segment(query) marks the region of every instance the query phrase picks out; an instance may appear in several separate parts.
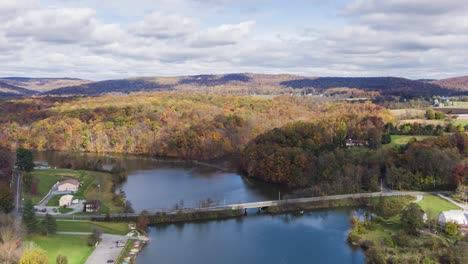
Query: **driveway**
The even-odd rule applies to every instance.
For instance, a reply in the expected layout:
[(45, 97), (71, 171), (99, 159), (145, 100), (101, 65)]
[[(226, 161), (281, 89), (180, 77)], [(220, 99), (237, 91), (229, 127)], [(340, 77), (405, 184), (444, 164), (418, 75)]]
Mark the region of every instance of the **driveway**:
[(124, 236), (115, 235), (107, 234), (102, 234), (101, 238), (102, 240), (84, 264), (103, 264), (107, 263), (107, 260), (112, 260), (116, 261), (119, 255), (124, 247), (116, 247), (116, 241), (123, 241), (125, 245), (130, 237)]
[(40, 202), (37, 206), (40, 207), (44, 207), (53, 196), (60, 195), (70, 194), (74, 194), (74, 192), (68, 191), (58, 191), (58, 189), (57, 185), (54, 185), (49, 192)]

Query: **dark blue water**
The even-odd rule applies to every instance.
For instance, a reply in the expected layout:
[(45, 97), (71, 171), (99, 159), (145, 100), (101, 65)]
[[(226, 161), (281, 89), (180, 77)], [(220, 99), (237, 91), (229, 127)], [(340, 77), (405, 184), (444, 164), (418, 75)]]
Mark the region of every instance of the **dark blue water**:
[(195, 166), (170, 166), (166, 164), (146, 170), (142, 170), (130, 171), (128, 179), (121, 187), (127, 195), (127, 199), (132, 202), (133, 207), (136, 211), (140, 211), (144, 209), (149, 210), (171, 209), (174, 205), (182, 200), (184, 207), (192, 208), (198, 207), (201, 201), (209, 198), (219, 205), (267, 200), (273, 199), (278, 197), (278, 190), (274, 186), (248, 182), (237, 174), (232, 172), (224, 172), (217, 169)]
[(150, 264), (154, 263), (165, 264), (187, 263), (196, 264), (210, 264), (267, 263), (271, 264), (328, 263), (364, 263), (363, 251), (350, 249), (345, 240), (349, 227), (349, 210), (328, 210), (311, 212), (295, 215), (289, 214), (273, 216), (267, 215), (258, 215), (235, 219), (194, 223), (189, 223), (178, 225), (167, 225), (151, 228), (149, 234), (151, 238), (150, 242), (137, 258), (137, 264)]

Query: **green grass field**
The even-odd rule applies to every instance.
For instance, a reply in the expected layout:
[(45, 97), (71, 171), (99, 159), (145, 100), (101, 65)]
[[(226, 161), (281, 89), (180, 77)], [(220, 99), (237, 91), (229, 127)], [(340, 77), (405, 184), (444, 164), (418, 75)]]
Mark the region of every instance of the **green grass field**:
[(46, 251), (50, 261), (50, 263), (56, 263), (56, 257), (60, 254), (68, 257), (68, 264), (81, 264), (85, 263), (90, 254), (91, 254), (94, 248), (87, 246), (86, 242), (87, 236), (60, 235), (53, 235), (45, 236), (35, 235), (31, 235), (27, 236), (26, 240), (32, 242), (39, 247)]
[(410, 139), (412, 138), (416, 138), (418, 141), (429, 138), (433, 138), (436, 136), (415, 136), (397, 135), (392, 135), (391, 138), (391, 144), (396, 145), (402, 145), (407, 144)]
[(453, 103), (453, 106), (462, 107), (468, 107), (468, 102), (453, 102), (449, 104), (450, 107), (452, 104)]
[(68, 213), (73, 211), (74, 210), (70, 208), (66, 208), (60, 207), (58, 210), (59, 212), (63, 214)]
[[(32, 173), (35, 179), (39, 180), (38, 193), (39, 194), (31, 197), (33, 204), (37, 204), (49, 191), (56, 182), (68, 179), (75, 179), (83, 182), (83, 184), (74, 195), (74, 199), (87, 200), (102, 200), (102, 213), (111, 212), (109, 213), (120, 212), (120, 208), (114, 206), (112, 200), (113, 196), (112, 189), (112, 182), (110, 174), (99, 172), (74, 170), (50, 169), (48, 170), (34, 170)], [(47, 204), (49, 206), (58, 206), (58, 202), (61, 196), (53, 196)], [(101, 193), (99, 190), (98, 185), (101, 185)]]
[(50, 206), (59, 206), (59, 202), (60, 198), (64, 195), (56, 195), (52, 197), (51, 197), (47, 204), (45, 205)]
[(62, 232), (92, 232), (93, 228), (97, 228), (101, 229), (103, 233), (113, 234), (120, 235), (126, 235), (130, 230), (128, 227), (128, 223), (116, 223), (102, 222), (80, 221), (65, 221), (57, 220), (57, 231)]
[(454, 125), (462, 125), (463, 127), (467, 125), (468, 125), (468, 119), (459, 119), (461, 120), (456, 120), (454, 121)]
[[(441, 213), (439, 212), (450, 210), (457, 210), (461, 209), (457, 206), (449, 202), (444, 199), (437, 196), (431, 195), (425, 195), (422, 201), (418, 202), (418, 203), (421, 207), (428, 215), (432, 214), (432, 217), (437, 217)], [(430, 214), (428, 213), (430, 210)]]
[(56, 170), (35, 170), (31, 173), (35, 179), (39, 179), (38, 190), (38, 195), (33, 196), (31, 197), (33, 204), (37, 204), (50, 190), (53, 185), (57, 182), (70, 178), (74, 178), (73, 175), (70, 175), (69, 170), (63, 170), (60, 169)]

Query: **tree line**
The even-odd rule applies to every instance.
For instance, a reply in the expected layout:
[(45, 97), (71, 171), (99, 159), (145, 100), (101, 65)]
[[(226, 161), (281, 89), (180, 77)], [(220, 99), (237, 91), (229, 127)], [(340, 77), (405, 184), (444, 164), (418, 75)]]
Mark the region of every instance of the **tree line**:
[(353, 126), (366, 115), (379, 116), (385, 123), (392, 122), (393, 118), (389, 112), (381, 107), (370, 103), (361, 103), (329, 102), (307, 98), (297, 98), (285, 95), (269, 99), (264, 98), (239, 96), (169, 93), (143, 93), (119, 96), (117, 101), (115, 96), (106, 96), (87, 98), (37, 98), (3, 102), (0, 108), (0, 145), (12, 149), (20, 147), (41, 150), (58, 150), (96, 152), (128, 153), (175, 157), (191, 159), (212, 159), (240, 152), (248, 142), (258, 135), (276, 127), (280, 127), (292, 122), (299, 121), (315, 122), (322, 120), (332, 123), (341, 123), (343, 119), (350, 120), (347, 124)]

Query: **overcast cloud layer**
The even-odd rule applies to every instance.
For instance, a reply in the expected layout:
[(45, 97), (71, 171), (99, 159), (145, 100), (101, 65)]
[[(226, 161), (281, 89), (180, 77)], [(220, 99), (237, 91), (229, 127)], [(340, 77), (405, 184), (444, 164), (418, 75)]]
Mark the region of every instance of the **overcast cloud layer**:
[(289, 73), (316, 76), (400, 76), (410, 78), (443, 78), (468, 74), (468, 1), (455, 0), (213, 0), (0, 0), (0, 76), (65, 77), (77, 77), (95, 80), (136, 76), (156, 76), (240, 72), (273, 73)]

